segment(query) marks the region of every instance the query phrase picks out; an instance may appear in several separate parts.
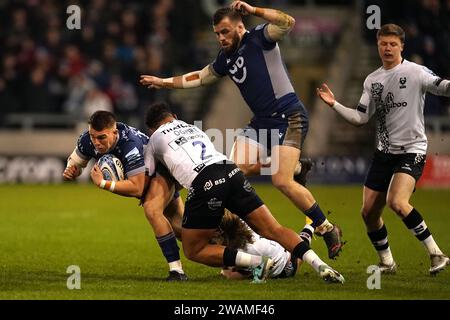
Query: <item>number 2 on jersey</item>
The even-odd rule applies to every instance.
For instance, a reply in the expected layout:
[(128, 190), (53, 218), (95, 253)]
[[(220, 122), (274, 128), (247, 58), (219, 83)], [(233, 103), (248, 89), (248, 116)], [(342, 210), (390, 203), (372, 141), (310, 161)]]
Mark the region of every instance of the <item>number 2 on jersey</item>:
[(206, 146), (203, 142), (199, 141), (193, 141), (192, 144), (195, 148), (197, 145), (201, 145), (202, 150), (201, 155), (201, 160), (205, 160)]

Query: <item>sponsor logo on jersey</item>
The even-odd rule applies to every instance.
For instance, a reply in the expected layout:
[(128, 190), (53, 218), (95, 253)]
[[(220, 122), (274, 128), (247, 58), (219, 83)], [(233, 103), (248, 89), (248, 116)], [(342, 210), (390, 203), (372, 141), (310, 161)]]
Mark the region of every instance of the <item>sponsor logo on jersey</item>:
[(168, 129), (165, 129), (161, 131), (163, 134), (167, 134), (175, 130), (185, 128), (191, 127), (191, 125), (180, 123), (179, 124), (173, 127), (169, 127)]
[(193, 170), (198, 173), (204, 169), (205, 168), (205, 164), (203, 163), (199, 164), (201, 165), (196, 166)]
[(211, 210), (216, 210), (220, 208), (221, 208), (223, 201), (221, 201), (216, 198), (213, 198), (208, 201), (208, 208)]
[(211, 180), (208, 180), (204, 185), (204, 190), (206, 191), (210, 190), (213, 186), (213, 184)]
[(243, 187), (246, 192), (252, 192), (253, 190), (253, 188), (248, 180), (247, 179), (244, 183)]
[(226, 182), (225, 178), (220, 178), (222, 179), (218, 179), (214, 181), (214, 185), (216, 186), (222, 184)]
[(180, 146), (186, 143), (187, 143), (187, 139), (185, 137), (181, 137), (177, 139), (176, 138), (175, 143), (179, 146)]
[(231, 178), (238, 172), (241, 170), (238, 168), (233, 169), (229, 174), (228, 172), (228, 177)]

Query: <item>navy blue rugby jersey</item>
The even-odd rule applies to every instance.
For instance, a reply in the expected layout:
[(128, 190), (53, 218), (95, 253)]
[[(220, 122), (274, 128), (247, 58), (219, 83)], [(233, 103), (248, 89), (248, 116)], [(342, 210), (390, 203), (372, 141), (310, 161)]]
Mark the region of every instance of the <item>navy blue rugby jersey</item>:
[(295, 93), (287, 72), (286, 67), (282, 59), (278, 44), (267, 38), (265, 30), (269, 24), (262, 24), (245, 33), (238, 49), (232, 54), (228, 56), (223, 50), (220, 50), (216, 59), (209, 67), (215, 75), (219, 77), (228, 75), (238, 87), (244, 99), (250, 108), (257, 117), (262, 117), (275, 116), (282, 113), (289, 114), (300, 110), (301, 103)]
[[(119, 138), (115, 146), (108, 153), (116, 156), (123, 164), (125, 176), (130, 177), (140, 173), (145, 172), (144, 154), (146, 146), (149, 140), (148, 136), (137, 129), (120, 122), (117, 122), (117, 126)], [(97, 160), (104, 154), (99, 154), (96, 150), (90, 138), (88, 130), (82, 133), (78, 140), (77, 144), (76, 153), (82, 158), (89, 161), (92, 157)]]

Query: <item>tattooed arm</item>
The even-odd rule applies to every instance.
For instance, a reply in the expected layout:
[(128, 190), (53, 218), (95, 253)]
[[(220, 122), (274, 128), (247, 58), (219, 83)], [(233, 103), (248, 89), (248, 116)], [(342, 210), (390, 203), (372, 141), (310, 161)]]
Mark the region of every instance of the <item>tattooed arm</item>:
[(282, 39), (285, 35), (289, 33), (295, 24), (295, 19), (291, 16), (281, 11), (272, 9), (266, 8), (253, 7), (242, 1), (234, 1), (231, 5), (233, 9), (238, 10), (243, 14), (252, 14), (256, 16), (260, 17), (266, 20), (270, 23), (267, 28), (267, 35), (270, 39), (274, 41), (278, 41)]

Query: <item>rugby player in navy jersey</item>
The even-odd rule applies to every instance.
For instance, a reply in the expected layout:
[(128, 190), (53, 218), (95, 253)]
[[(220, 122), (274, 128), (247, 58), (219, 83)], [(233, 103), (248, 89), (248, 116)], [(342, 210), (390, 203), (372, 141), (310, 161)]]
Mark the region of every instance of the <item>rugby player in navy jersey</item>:
[(90, 117), (88, 130), (80, 135), (75, 149), (68, 159), (66, 168), (63, 174), (64, 180), (73, 180), (80, 175), (82, 170), (88, 163), (91, 158), (97, 160), (105, 154), (111, 154), (117, 157), (122, 162), (126, 179), (114, 182), (105, 180), (97, 164), (92, 168), (91, 177), (94, 183), (101, 188), (123, 196), (142, 198), (143, 205), (146, 216), (154, 231), (156, 238), (169, 265), (168, 281), (187, 280), (182, 267), (176, 237), (180, 238), (181, 232), (181, 221), (184, 208), (183, 202), (179, 196), (174, 196), (172, 184), (165, 179), (171, 179), (164, 174), (158, 174), (151, 179), (146, 180), (144, 157), (144, 152), (149, 140), (148, 136), (138, 130), (123, 123), (117, 122), (114, 114), (107, 111), (97, 111)]
[[(202, 69), (182, 75), (163, 79), (150, 75), (141, 75), (140, 83), (150, 88), (183, 89), (209, 85), (227, 74), (237, 86), (254, 115), (242, 135), (237, 138), (232, 149), (231, 158), (247, 176), (260, 174), (262, 165), (266, 166), (271, 162), (272, 168), (278, 168), (272, 171), (272, 184), (286, 196), (309, 218), (310, 225), (306, 225), (301, 235), (310, 242), (313, 231), (323, 236), (328, 248), (329, 258), (336, 258), (342, 247), (340, 229), (328, 221), (310, 191), (304, 187), (306, 171), (311, 167), (307, 162), (303, 167), (300, 158), (302, 146), (308, 130), (308, 115), (306, 109), (296, 95), (283, 62), (277, 42), (290, 32), (295, 23), (294, 18), (278, 10), (254, 7), (242, 1), (234, 1), (230, 7), (219, 9), (213, 16), (213, 28), (221, 47), (215, 61)], [(241, 14), (251, 14), (259, 17), (269, 22), (247, 31), (243, 23)], [(273, 130), (278, 130), (275, 141), (263, 141), (264, 137), (260, 136), (260, 130), (267, 130), (267, 136), (271, 137)]]

